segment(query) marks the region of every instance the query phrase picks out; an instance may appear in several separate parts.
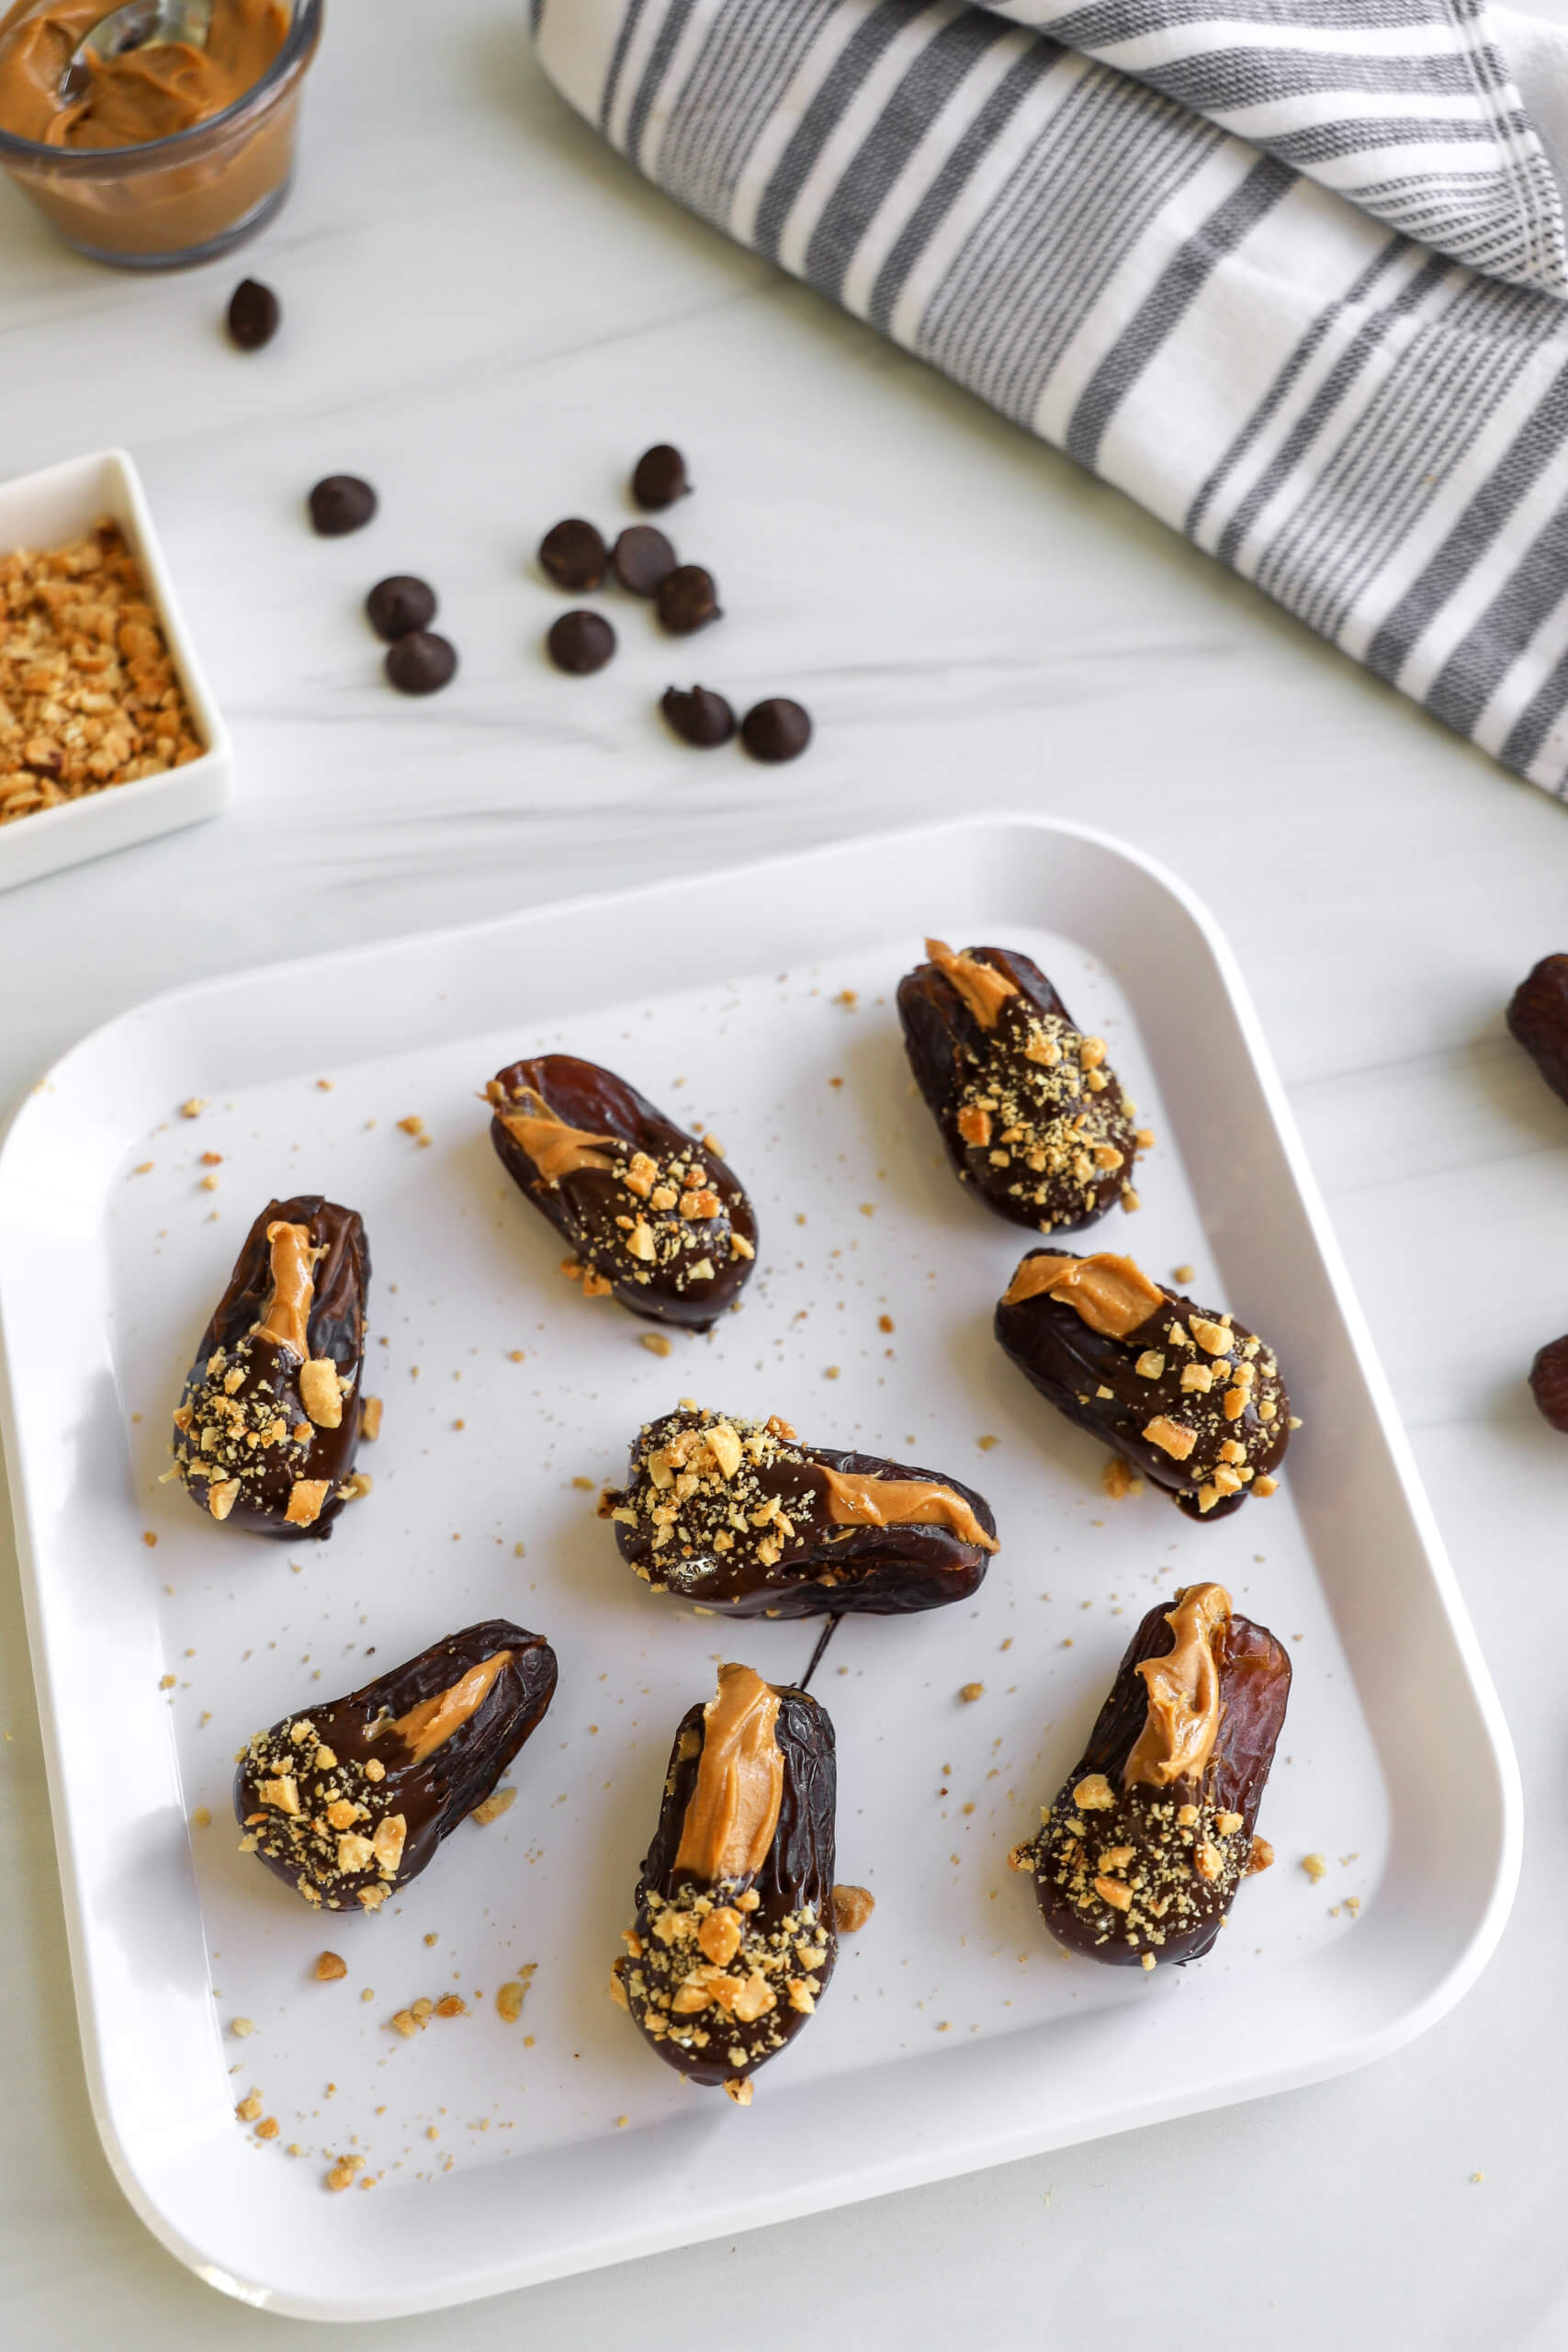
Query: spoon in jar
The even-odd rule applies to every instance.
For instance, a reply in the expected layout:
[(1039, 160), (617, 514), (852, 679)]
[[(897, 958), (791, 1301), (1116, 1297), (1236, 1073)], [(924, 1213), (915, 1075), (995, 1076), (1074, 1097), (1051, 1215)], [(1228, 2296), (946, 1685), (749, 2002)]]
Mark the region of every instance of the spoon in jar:
[(61, 101), (73, 106), (85, 96), (92, 78), (89, 59), (108, 60), (146, 46), (177, 42), (200, 50), (208, 45), (215, 0), (122, 0), (122, 5), (111, 8), (84, 37), (70, 59), (58, 88)]

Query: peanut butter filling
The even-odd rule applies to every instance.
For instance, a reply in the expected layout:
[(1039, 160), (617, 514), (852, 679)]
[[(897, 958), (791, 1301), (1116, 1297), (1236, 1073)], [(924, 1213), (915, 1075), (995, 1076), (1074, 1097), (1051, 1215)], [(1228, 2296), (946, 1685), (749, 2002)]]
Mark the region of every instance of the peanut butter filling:
[(976, 961), (966, 953), (955, 953), (942, 940), (928, 939), (925, 944), (927, 956), (945, 976), (982, 1028), (994, 1027), (1002, 1003), (1019, 993), (1017, 984), (998, 968)]
[(1057, 1297), (1073, 1306), (1087, 1326), (1100, 1335), (1118, 1340), (1127, 1339), (1166, 1303), (1166, 1294), (1126, 1256), (1101, 1252), (1078, 1259), (1043, 1251), (1021, 1261), (1002, 1304), (1017, 1305), (1042, 1295)]
[(696, 1781), (686, 1809), (674, 1866), (711, 1883), (754, 1874), (765, 1862), (776, 1831), (783, 1796), (784, 1759), (775, 1736), (779, 1702), (777, 1692), (747, 1666), (721, 1664), (716, 1696), (704, 1707), (705, 1733)]
[(302, 1363), (309, 1359), (308, 1320), (314, 1295), (313, 1269), (316, 1256), (308, 1227), (275, 1220), (266, 1227), (273, 1290), (254, 1336), (292, 1350)]
[(605, 1148), (612, 1152), (620, 1148), (616, 1137), (576, 1129), (557, 1116), (534, 1090), (525, 1090), (522, 1101), (536, 1107), (517, 1110), (496, 1103), (497, 1117), (548, 1182), (558, 1182), (563, 1177), (585, 1169), (609, 1172), (614, 1161), (604, 1155)]
[(1183, 1589), (1166, 1619), (1174, 1635), (1173, 1648), (1166, 1656), (1139, 1662), (1134, 1670), (1144, 1679), (1148, 1695), (1148, 1716), (1123, 1770), (1123, 1784), (1162, 1787), (1201, 1775), (1212, 1755), (1220, 1723), (1219, 1673), (1214, 1653), (1215, 1638), (1231, 1617), (1231, 1598), (1224, 1587), (1212, 1583)]
[(935, 1482), (915, 1479), (892, 1479), (821, 1468), (819, 1473), (826, 1484), (829, 1520), (837, 1525), (886, 1527), (921, 1524), (944, 1526), (962, 1540), (995, 1554), (998, 1542), (986, 1532), (969, 1505), (950, 1489)]
[(90, 56), (88, 86), (79, 101), (63, 105), (59, 87), (71, 56), (85, 36), (108, 13), (110, 0), (19, 0), (0, 21), (0, 128), (39, 142), (67, 149), (118, 149), (140, 145), (185, 130), (225, 110), (262, 79), (284, 45), (291, 22), (288, 0), (216, 0), (206, 46), (174, 41), (150, 42), (108, 59)]
[(511, 1650), (503, 1650), (468, 1668), (456, 1683), (429, 1699), (418, 1702), (402, 1716), (392, 1720), (388, 1727), (399, 1734), (409, 1748), (411, 1762), (421, 1765), (472, 1717), (484, 1702), (501, 1671), (513, 1659)]

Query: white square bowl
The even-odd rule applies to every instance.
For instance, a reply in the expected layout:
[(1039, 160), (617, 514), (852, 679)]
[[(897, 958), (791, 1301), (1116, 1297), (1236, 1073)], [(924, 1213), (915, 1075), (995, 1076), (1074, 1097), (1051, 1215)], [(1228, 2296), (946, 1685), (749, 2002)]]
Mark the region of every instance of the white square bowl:
[(185, 625), (135, 463), (127, 451), (108, 448), (0, 484), (0, 553), (55, 548), (86, 535), (101, 517), (116, 521), (139, 563), (198, 734), (206, 747), (201, 757), (178, 768), (102, 791), (0, 827), (0, 890), (215, 815), (231, 797), (232, 747)]

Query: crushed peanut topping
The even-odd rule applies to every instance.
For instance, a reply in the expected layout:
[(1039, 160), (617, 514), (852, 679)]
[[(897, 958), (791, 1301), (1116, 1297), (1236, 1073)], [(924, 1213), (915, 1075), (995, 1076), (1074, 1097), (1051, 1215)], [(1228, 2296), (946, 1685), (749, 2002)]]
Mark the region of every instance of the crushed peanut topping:
[[(289, 1527), (313, 1528), (333, 1498), (333, 1479), (308, 1476), (319, 1430), (336, 1431), (353, 1405), (358, 1363), (341, 1368), (331, 1357), (309, 1358), (306, 1331), (313, 1291), (313, 1267), (324, 1251), (310, 1245), (308, 1228), (276, 1220), (267, 1228), (274, 1286), (258, 1322), (237, 1343), (218, 1347), (188, 1378), (175, 1414), (174, 1471), (216, 1521), (224, 1521), (240, 1503)], [(337, 1500), (348, 1499), (368, 1483), (349, 1477), (337, 1489)]]
[[(247, 1836), (242, 1846), (287, 1865), (302, 1897), (331, 1909), (378, 1908), (399, 1874), (406, 1838), (406, 1821), (385, 1781), (384, 1766), (373, 1777), (370, 1766), (342, 1758), (321, 1740), (310, 1719), (300, 1716), (254, 1736), (243, 1754), (243, 1788), (253, 1807), (243, 1815)], [(317, 1963), (317, 1975), (328, 1982), (334, 1955), (326, 1952)]]
[(960, 1171), (973, 1182), (984, 1160), (986, 1193), (1001, 1194), (1027, 1210), (1041, 1231), (1080, 1224), (1102, 1212), (1126, 1185), (1142, 1144), (1133, 1126), (1133, 1108), (1105, 1068), (1104, 1042), (1080, 1034), (1062, 1013), (1043, 1012), (1002, 968), (928, 940), (927, 954), (976, 1019), (982, 1036), (960, 1046), (961, 1074), (955, 1122), (968, 1164)]
[(831, 1931), (808, 1904), (772, 1923), (763, 1917), (753, 1888), (741, 1891), (733, 1881), (708, 1887), (686, 1881), (664, 1901), (649, 1894), (650, 1933), (633, 1932), (642, 1949), (615, 1961), (612, 1978), (645, 2034), (686, 2050), (703, 2051), (716, 2042), (738, 2070), (748, 2070), (784, 2046), (791, 2028), (786, 2020), (810, 2013), (832, 1961)]
[(838, 1566), (831, 1550), (863, 1526), (908, 1528), (911, 1555), (917, 1556), (920, 1528), (942, 1528), (990, 1553), (998, 1547), (961, 1495), (939, 1480), (837, 1471), (815, 1460), (776, 1415), (764, 1421), (691, 1407), (644, 1426), (634, 1449), (626, 1488), (605, 1490), (599, 1512), (642, 1540), (629, 1554), (635, 1572), (653, 1586), (701, 1600), (707, 1592), (721, 1600), (744, 1575), (761, 1569), (767, 1582), (793, 1583), (807, 1565), (815, 1581), (851, 1586), (866, 1566), (852, 1555)]
[(570, 1195), (571, 1232), (580, 1254), (561, 1270), (581, 1283), (585, 1298), (609, 1295), (615, 1284), (649, 1286), (659, 1273), (666, 1286), (682, 1295), (718, 1279), (716, 1269), (755, 1255), (751, 1240), (731, 1227), (730, 1203), (716, 1189), (703, 1154), (709, 1148), (686, 1141), (659, 1158), (614, 1136), (577, 1130), (560, 1120), (537, 1089), (526, 1084), (510, 1096), (498, 1077), (485, 1090), (497, 1118), (538, 1170), (537, 1185), (557, 1193), (564, 1182), (585, 1171), (606, 1181), (602, 1186), (575, 1188)]
[(1090, 1928), (1096, 1945), (1120, 1940), (1140, 1950), (1147, 1965), (1172, 1937), (1180, 1937), (1224, 1914), (1240, 1881), (1253, 1866), (1254, 1842), (1242, 1832), (1239, 1816), (1216, 1808), (1207, 1784), (1196, 1803), (1178, 1804), (1170, 1792), (1138, 1782), (1118, 1790), (1104, 1775), (1087, 1775), (1045, 1810), (1037, 1838), (1015, 1849), (1009, 1862), (1065, 1896)]
[[(1086, 1419), (1149, 1474), (1156, 1464), (1137, 1452), (1138, 1441), (1183, 1468), (1179, 1485), (1159, 1466), (1157, 1477), (1201, 1517), (1246, 1492), (1266, 1498), (1277, 1491), (1278, 1480), (1264, 1465), (1277, 1464), (1283, 1449), (1287, 1399), (1274, 1352), (1229, 1316), (1209, 1317), (1155, 1284), (1131, 1260), (1105, 1253), (1082, 1257), (1039, 1250), (1021, 1261), (1002, 1304), (1012, 1308), (1041, 1298), (1044, 1314), (1073, 1310), (1099, 1339), (1113, 1342), (1115, 1352), (1098, 1349), (1089, 1360), (1099, 1381), (1077, 1396)], [(1023, 1338), (1019, 1350), (1026, 1357), (1041, 1341)]]
[(204, 754), (155, 609), (118, 526), (105, 519), (87, 537), (54, 550), (0, 555), (0, 825), (189, 763)]

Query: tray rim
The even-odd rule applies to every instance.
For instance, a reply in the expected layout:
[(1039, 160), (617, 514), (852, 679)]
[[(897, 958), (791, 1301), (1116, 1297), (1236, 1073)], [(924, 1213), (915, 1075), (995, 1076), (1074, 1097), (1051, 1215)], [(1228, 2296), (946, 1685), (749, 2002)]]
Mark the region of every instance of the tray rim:
[(1433, 1593), (1472, 1694), (1496, 1777), (1499, 1832), (1490, 1884), (1469, 1940), (1437, 1984), (1390, 2022), (1353, 2036), (1329, 2052), (1193, 2096), (1160, 2094), (1111, 2109), (1087, 2128), (1002, 2131), (991, 2139), (937, 2151), (908, 2149), (841, 2176), (767, 2193), (764, 2211), (728, 2209), (716, 2219), (637, 2224), (612, 2245), (517, 2258), (475, 2278), (429, 2291), (335, 2301), (237, 2278), (195, 2244), (145, 2188), (110, 2109), (86, 1970), (84, 1903), (70, 1853), (64, 1768), (55, 1723), (26, 1465), (19, 1449), (13, 1400), (10, 1339), (0, 1309), (0, 1432), (11, 1488), (18, 1565), (88, 2100), (108, 2164), (130, 2205), (161, 2245), (195, 2275), (236, 2301), (287, 2316), (335, 2322), (416, 2315), (642, 2257), (658, 2252), (971, 2173), (997, 2165), (1333, 2078), (1396, 2052), (1437, 2023), (1470, 1991), (1497, 1948), (1513, 1905), (1523, 1856), (1523, 1790), (1517, 1755), (1489, 1670), (1239, 962), (1216, 918), (1179, 875), (1131, 842), (1102, 828), (1027, 810), (1001, 811), (909, 827), (875, 828), (818, 844), (609, 890), (549, 897), (477, 922), (443, 925), (208, 977), (152, 994), (84, 1034), (23, 1091), (0, 1126), (0, 1177), (31, 1098), (118, 1030), (216, 991), (251, 988), (279, 975), (336, 969), (502, 933), (542, 918), (610, 913), (694, 880), (737, 882), (818, 857), (1019, 831), (1080, 842), (1131, 865), (1179, 904), (1213, 958), (1371, 1401), (1430, 1573)]

